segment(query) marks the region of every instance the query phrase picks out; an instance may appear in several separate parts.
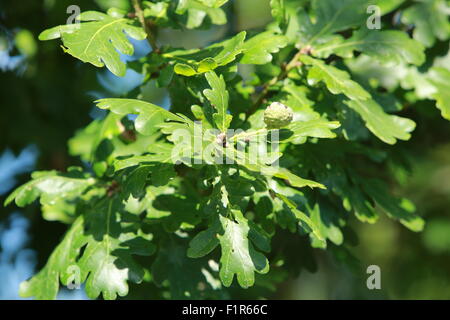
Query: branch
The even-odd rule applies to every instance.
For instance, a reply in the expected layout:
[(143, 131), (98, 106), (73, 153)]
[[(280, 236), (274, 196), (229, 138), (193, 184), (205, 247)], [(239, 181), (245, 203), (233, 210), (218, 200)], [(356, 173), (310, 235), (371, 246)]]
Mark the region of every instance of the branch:
[(298, 61), (301, 55), (306, 54), (310, 54), (310, 47), (305, 47), (297, 52), (296, 54), (288, 63), (281, 66), (282, 70), (279, 75), (273, 78), (263, 86), (263, 89), (260, 96), (252, 107), (247, 110), (245, 114), (245, 119), (248, 119), (248, 117), (258, 110), (258, 109), (264, 102), (269, 92), (270, 87), (274, 85), (278, 82), (285, 79), (291, 70), (301, 65), (302, 64)]
[(154, 53), (160, 53), (160, 51), (157, 45), (156, 40), (153, 35), (152, 31), (149, 25), (146, 21), (144, 15), (144, 11), (143, 11), (139, 0), (131, 0), (133, 6), (135, 11), (135, 13), (142, 26), (147, 34), (147, 39)]

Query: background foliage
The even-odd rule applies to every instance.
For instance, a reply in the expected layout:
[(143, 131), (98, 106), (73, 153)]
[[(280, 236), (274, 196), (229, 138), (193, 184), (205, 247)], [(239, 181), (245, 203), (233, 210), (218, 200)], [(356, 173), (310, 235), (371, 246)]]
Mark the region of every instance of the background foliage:
[[(19, 152), (31, 143), (40, 155), (35, 167), (48, 173), (33, 174), (32, 191), (20, 188), (15, 201), (20, 206), (33, 201), (42, 190), (41, 202), (20, 210), (31, 222), (29, 247), (37, 251), (39, 275), (22, 287), (22, 294), (42, 298), (56, 297), (59, 280), (68, 281), (64, 271), (75, 262), (81, 269), (88, 297), (169, 298), (449, 298), (449, 181), (448, 158), (449, 116), (449, 39), (448, 2), (443, 0), (411, 1), (377, 1), (383, 12), (382, 31), (365, 30), (367, 1), (285, 1), (257, 1), (174, 1), (146, 2), (144, 14), (154, 22), (148, 27), (158, 36), (148, 42), (161, 49), (160, 55), (152, 52), (137, 18), (121, 18), (118, 11), (84, 14), (83, 19), (98, 21), (80, 29), (89, 39), (99, 28), (106, 31), (92, 43), (77, 44), (77, 36), (56, 28), (41, 34), (41, 39), (62, 37), (67, 54), (53, 41), (36, 41), (42, 30), (65, 23), (69, 1), (35, 1), (26, 6), (12, 1), (1, 2), (1, 149), (12, 149), (17, 159), (5, 150), (2, 157), (5, 168), (20, 157)], [(320, 185), (283, 175), (272, 188), (283, 196), (273, 199), (270, 194), (254, 193), (256, 185), (243, 171), (237, 181), (223, 172), (218, 183), (215, 170), (176, 168), (145, 159), (150, 164), (132, 167), (143, 159), (113, 161), (120, 155), (141, 153), (157, 143), (153, 126), (146, 117), (118, 122), (124, 115), (146, 109), (131, 101), (127, 108), (123, 100), (104, 100), (98, 106), (114, 111), (107, 114), (91, 104), (97, 98), (138, 98), (206, 122), (223, 130), (229, 126), (259, 129), (262, 113), (257, 111), (271, 101), (283, 101), (294, 109), (297, 121), (313, 121), (313, 133), (295, 125), (289, 128), (297, 135), (285, 147), (282, 164), (300, 176), (325, 185), (327, 190), (296, 188), (305, 184)], [(94, 10), (105, 12), (111, 7), (133, 12), (129, 1), (78, 1), (83, 12)], [(371, 293), (365, 286), (365, 268), (372, 263), (382, 267), (383, 290)], [(4, 194), (13, 186), (16, 172), (23, 183), (31, 166), (20, 165), (14, 170), (3, 169)], [(223, 190), (227, 190), (233, 220), (203, 214), (221, 206), (213, 199), (223, 199)], [(233, 253), (235, 235), (239, 235), (240, 248), (250, 248), (244, 265)], [(2, 263), (17, 263), (19, 255), (6, 255), (9, 238), (2, 242)], [(3, 235), (12, 225), (8, 217), (15, 209), (2, 207)], [(190, 121), (151, 107), (156, 113), (189, 126)], [(427, 221), (425, 229), (419, 235), (383, 215), (396, 218), (412, 231), (422, 231), (423, 221), (410, 212), (415, 211)], [(133, 39), (112, 37), (125, 27)], [(100, 69), (80, 62), (69, 55), (100, 67), (99, 56), (107, 67)], [(112, 45), (132, 57), (125, 63)], [(61, 244), (54, 250), (67, 229), (61, 222), (72, 225)], [(217, 96), (224, 95), (225, 85), (229, 93), (228, 104)], [(210, 122), (206, 111), (213, 105), (214, 118)], [(129, 195), (141, 200), (122, 205)], [(253, 286), (253, 270), (268, 274), (257, 276)], [(175, 212), (189, 213), (182, 220)], [(240, 120), (256, 111), (246, 123)], [(112, 179), (122, 187), (118, 193)], [(231, 124), (226, 109), (234, 116)], [(223, 235), (211, 242), (216, 232)], [(139, 220), (146, 211), (148, 220)], [(165, 126), (166, 135), (174, 128)], [(219, 260), (223, 270), (217, 272)]]

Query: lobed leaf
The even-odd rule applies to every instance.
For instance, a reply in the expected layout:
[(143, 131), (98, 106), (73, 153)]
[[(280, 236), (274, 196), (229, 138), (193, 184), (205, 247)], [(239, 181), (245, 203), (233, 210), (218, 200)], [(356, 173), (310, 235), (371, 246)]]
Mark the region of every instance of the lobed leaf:
[(345, 94), (350, 100), (345, 102), (348, 106), (359, 114), (365, 122), (368, 129), (380, 139), (385, 142), (391, 144), (396, 143), (396, 139), (407, 140), (410, 138), (410, 132), (414, 130), (415, 124), (413, 120), (392, 115), (386, 114), (383, 109), (378, 103), (371, 99), (371, 95), (356, 82), (350, 79), (350, 75), (346, 72), (325, 64), (323, 61), (312, 58), (308, 56), (302, 56), (301, 60), (305, 63), (313, 66), (308, 73), (308, 79), (325, 82), (329, 91), (334, 94)]
[(431, 95), (436, 100), (436, 105), (445, 119), (450, 120), (450, 71), (442, 67), (435, 67), (430, 70), (429, 75), (429, 80), (435, 88), (435, 92)]
[(5, 206), (9, 204), (13, 201), (20, 207), (23, 207), (31, 203), (40, 197), (41, 204), (50, 204), (58, 198), (73, 198), (82, 194), (88, 187), (93, 185), (96, 181), (92, 178), (84, 174), (76, 168), (74, 168), (67, 173), (59, 173), (55, 171), (50, 171), (34, 172), (32, 175), (32, 180), (21, 186), (11, 193), (5, 202)]
[(124, 76), (126, 71), (126, 65), (121, 61), (119, 52), (128, 55), (133, 55), (134, 51), (133, 45), (127, 40), (127, 35), (138, 40), (142, 40), (146, 38), (146, 33), (141, 27), (133, 26), (133, 21), (123, 17), (112, 16), (94, 11), (88, 11), (82, 13), (77, 19), (85, 22), (68, 26), (60, 26), (49, 29), (41, 33), (39, 37), (40, 40), (49, 40), (61, 37), (64, 45), (64, 51), (84, 62), (90, 63), (98, 67), (106, 66), (112, 73), (118, 76)]
[(175, 13), (181, 15), (187, 14), (187, 18), (186, 27), (189, 29), (194, 29), (200, 27), (204, 21), (207, 15), (212, 23), (218, 25), (224, 25), (227, 21), (225, 13), (220, 7), (229, 0), (220, 0), (180, 0), (176, 8)]
[(226, 84), (224, 80), (222, 75), (219, 77), (212, 71), (205, 74), (206, 78), (211, 88), (212, 89), (206, 89), (202, 92), (207, 98), (210, 102), (212, 106), (218, 113), (213, 114), (213, 118), (217, 127), (222, 132), (226, 132), (230, 124), (232, 119), (231, 115), (227, 114), (227, 110), (229, 101), (229, 95), (226, 89)]
[(389, 144), (395, 144), (397, 140), (395, 139), (407, 140), (411, 137), (410, 133), (414, 130), (416, 125), (415, 122), (409, 119), (393, 115), (386, 114), (380, 105), (379, 105), (373, 100), (354, 100), (345, 102), (348, 106), (359, 114), (365, 122), (368, 129), (380, 139)]
[(300, 15), (300, 24), (302, 27), (303, 39), (302, 41), (307, 45), (313, 45), (324, 40), (330, 35), (336, 32), (345, 30), (356, 26), (360, 26), (364, 25), (367, 18), (367, 8), (371, 1), (365, 0), (343, 0), (339, 1), (331, 0), (312, 0), (312, 7), (315, 17), (316, 24), (312, 24), (309, 20), (306, 15)]
[(174, 50), (163, 54), (164, 57), (178, 62), (175, 66), (174, 71), (178, 74), (186, 76), (191, 76), (201, 74), (215, 69), (218, 67), (227, 65), (235, 60), (237, 56), (243, 52), (243, 46), (246, 35), (245, 30), (232, 38), (209, 46), (203, 49), (185, 50)]
[(255, 281), (254, 273), (257, 272), (263, 274), (269, 272), (269, 264), (266, 257), (254, 249), (253, 244), (248, 240), (250, 228), (247, 221), (240, 212), (233, 210), (234, 220), (220, 216), (219, 217), (224, 233), (218, 236), (222, 251), (220, 262), (220, 278), (223, 284), (227, 287), (231, 285), (235, 274), (240, 287), (247, 288), (253, 285)]
[(184, 121), (182, 117), (178, 116), (163, 108), (153, 104), (139, 100), (133, 99), (101, 99), (96, 101), (97, 106), (102, 109), (106, 109), (116, 114), (123, 116), (130, 114), (134, 114), (138, 115), (135, 121), (135, 126), (137, 131), (145, 135), (153, 132), (152, 128), (153, 128), (163, 123), (168, 120), (183, 122)]
[(21, 283), (19, 291), (20, 296), (25, 298), (29, 297), (33, 297), (39, 300), (52, 300), (56, 299), (60, 285), (60, 281), (64, 284), (68, 284), (72, 274), (78, 275), (76, 261), (81, 249), (86, 244), (86, 239), (84, 235), (84, 229), (83, 218), (79, 216), (73, 223), (62, 240), (51, 254), (45, 266), (35, 275), (31, 279)]
[(450, 36), (450, 24), (448, 23), (449, 7), (445, 0), (426, 0), (422, 1), (416, 1), (414, 5), (404, 10), (401, 20), (406, 24), (414, 25), (413, 37), (427, 47), (433, 46), (436, 40), (443, 41), (448, 40)]
[(87, 245), (77, 264), (81, 271), (81, 278), (82, 282), (86, 282), (85, 289), (88, 296), (92, 299), (97, 298), (101, 293), (104, 299), (111, 300), (116, 299), (117, 295), (124, 296), (128, 294), (128, 280), (139, 284), (142, 280), (144, 275), (144, 269), (132, 258), (132, 254), (149, 255), (153, 253), (154, 249), (153, 245), (148, 241), (143, 239), (144, 243), (143, 247), (138, 240), (139, 249), (132, 248), (136, 244), (137, 234), (125, 231), (120, 222), (120, 205), (116, 199), (103, 199), (88, 213), (86, 218), (87, 224)]
[(323, 61), (307, 56), (303, 55), (300, 60), (306, 64), (312, 66), (308, 73), (308, 79), (314, 81), (323, 81), (326, 85), (329, 91), (334, 94), (345, 94), (349, 98), (353, 100), (365, 100), (371, 97), (369, 93), (365, 90), (356, 82), (351, 79), (348, 73), (330, 65), (325, 64)]
[(378, 31), (362, 29), (355, 31), (351, 38), (345, 40), (340, 36), (335, 38), (336, 40), (332, 41), (316, 46), (313, 50), (314, 55), (326, 58), (332, 54), (338, 55), (342, 57), (349, 58), (353, 57), (353, 51), (359, 51), (383, 63), (390, 63), (394, 64), (409, 63), (417, 65), (421, 65), (425, 60), (424, 48), (422, 44), (412, 39), (405, 33), (401, 31)]
[(260, 33), (245, 42), (243, 46), (243, 55), (239, 63), (246, 64), (265, 64), (271, 62), (273, 58), (271, 54), (279, 52), (279, 50), (287, 46), (288, 40), (285, 36), (281, 35), (274, 34), (273, 32), (268, 31), (266, 32)]

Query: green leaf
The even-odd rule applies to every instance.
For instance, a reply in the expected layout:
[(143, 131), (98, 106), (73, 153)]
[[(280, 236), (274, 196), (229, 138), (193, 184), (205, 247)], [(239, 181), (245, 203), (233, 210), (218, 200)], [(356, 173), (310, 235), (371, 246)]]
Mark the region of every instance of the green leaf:
[(325, 240), (328, 239), (336, 245), (342, 245), (344, 239), (342, 232), (339, 227), (337, 221), (336, 217), (333, 213), (327, 206), (325, 201), (315, 203), (313, 206), (307, 206), (312, 221), (318, 228), (320, 235), (323, 235), (323, 239), (318, 238), (316, 234), (313, 234), (313, 244), (314, 240), (318, 240), (318, 244), (326, 247), (326, 243)]
[(49, 40), (61, 37), (65, 47), (64, 50), (68, 53), (84, 62), (88, 62), (98, 67), (106, 66), (112, 73), (118, 76), (124, 76), (126, 71), (126, 65), (120, 60), (120, 56), (117, 50), (126, 55), (133, 55), (134, 51), (133, 45), (129, 41), (126, 35), (138, 40), (142, 40), (146, 38), (146, 32), (140, 27), (132, 26), (133, 21), (122, 17), (111, 16), (95, 11), (82, 12), (78, 19), (85, 22), (68, 27), (66, 26), (59, 26), (42, 32), (39, 37), (40, 40)]
[(330, 34), (348, 29), (352, 27), (364, 25), (367, 18), (367, 8), (370, 3), (368, 0), (342, 0), (338, 1), (332, 0), (312, 0), (312, 6), (316, 23), (312, 25), (310, 21), (305, 21), (305, 16), (301, 17), (300, 24), (303, 28), (303, 41), (307, 43), (307, 45), (312, 45), (325, 38)]
[(365, 90), (356, 82), (351, 79), (348, 73), (337, 68), (326, 64), (323, 61), (303, 55), (300, 60), (311, 67), (308, 73), (308, 79), (311, 81), (323, 81), (326, 85), (329, 91), (334, 94), (344, 94), (352, 100), (365, 100), (371, 97), (369, 93)]
[(167, 22), (168, 18), (167, 13), (169, 5), (169, 4), (165, 2), (161, 2), (155, 3), (147, 1), (143, 1), (144, 11), (144, 17), (147, 18), (152, 17), (154, 20), (156, 24), (158, 24), (162, 22), (162, 21)]
[(287, 46), (288, 40), (285, 36), (281, 35), (274, 34), (273, 32), (268, 31), (259, 34), (246, 41), (243, 46), (243, 51), (244, 53), (239, 63), (246, 64), (264, 64), (268, 63), (272, 61), (272, 54), (279, 52), (279, 50)]
[(342, 200), (342, 205), (346, 211), (353, 211), (355, 215), (361, 222), (374, 223), (378, 220), (379, 216), (374, 207), (373, 201), (364, 193), (362, 186), (365, 182), (365, 179), (360, 178), (358, 179), (356, 175), (351, 175), (351, 179), (346, 177), (340, 172), (345, 171), (344, 167), (338, 166), (336, 172), (328, 175), (327, 187), (335, 192)]
[(256, 139), (256, 138), (269, 135), (273, 131), (278, 133), (279, 141), (284, 143), (296, 141), (301, 138), (313, 137), (318, 138), (335, 138), (336, 134), (331, 131), (340, 127), (339, 121), (328, 121), (324, 119), (314, 119), (316, 120), (300, 121), (294, 121), (287, 126), (281, 129), (269, 130), (265, 128), (257, 130), (249, 130), (237, 134), (229, 138), (229, 141), (235, 142)]
[[(146, 190), (146, 194), (144, 200), (146, 203), (145, 207), (146, 213), (146, 221), (150, 223), (162, 222), (165, 229), (169, 232), (174, 232), (181, 228), (182, 229), (191, 229), (201, 221), (197, 207), (198, 201), (197, 197), (187, 196), (179, 192), (175, 193), (173, 188), (169, 185), (162, 187), (156, 187), (149, 185)], [(184, 214), (180, 214), (181, 211)]]
[(76, 205), (73, 200), (59, 198), (50, 204), (44, 204), (41, 208), (42, 212), (42, 216), (45, 220), (50, 221), (58, 221), (67, 224), (73, 224), (76, 212)]
[(95, 146), (92, 140), (97, 140), (97, 137), (100, 138), (99, 132), (101, 132), (101, 128), (104, 123), (105, 119), (101, 120), (96, 120), (92, 121), (89, 125), (84, 128), (77, 131), (74, 136), (68, 141), (69, 153), (73, 156), (79, 156), (82, 160), (86, 161), (90, 161), (95, 150)]
[(396, 9), (403, 3), (407, 0), (378, 0), (376, 4), (376, 5), (380, 7), (382, 14), (384, 15), (391, 12)]
[[(102, 199), (97, 206), (93, 207), (91, 212), (77, 218), (61, 242), (53, 252), (44, 268), (33, 278), (21, 284), (20, 291), (21, 296), (26, 297), (33, 296), (38, 299), (55, 299), (59, 290), (59, 282), (65, 285), (79, 285), (86, 281), (86, 292), (90, 298), (95, 299), (102, 293), (104, 299), (115, 299), (117, 295), (124, 296), (128, 293), (127, 281), (141, 282), (143, 275), (143, 268), (131, 259), (131, 254), (148, 255), (153, 253), (154, 247), (147, 239), (133, 233), (124, 233), (118, 219), (118, 204), (117, 200)], [(81, 257), (79, 257), (82, 247), (86, 247)]]
[(175, 73), (186, 76), (192, 76), (197, 74), (196, 70), (192, 67), (189, 65), (183, 63), (179, 63), (175, 65), (174, 69)]
[(307, 186), (311, 188), (315, 188), (326, 189), (325, 186), (320, 183), (313, 181), (301, 178), (288, 170), (289, 169), (283, 168), (277, 168), (273, 171), (271, 170), (267, 170), (267, 172), (273, 172), (273, 176), (277, 177), (278, 178), (286, 180), (291, 186), (301, 188)]
[(113, 113), (108, 113), (104, 119), (95, 120), (84, 129), (77, 132), (75, 136), (69, 142), (69, 150), (71, 155), (79, 156), (84, 160), (92, 163), (95, 174), (100, 177), (104, 175), (108, 165), (114, 156), (114, 153), (119, 152), (119, 147), (116, 142), (120, 134), (125, 132), (125, 128), (121, 122), (121, 116)]
[(435, 88), (435, 92), (432, 95), (435, 100), (436, 98), (436, 104), (439, 109), (442, 115), (445, 119), (450, 120), (450, 71), (442, 67), (433, 67), (429, 72), (429, 77), (428, 75), (429, 80)]
[(230, 197), (237, 197), (239, 198), (252, 196), (255, 192), (255, 187), (254, 189), (253, 181), (243, 176), (241, 171), (241, 174), (235, 174), (231, 176), (228, 176), (228, 173), (221, 176), (221, 181), (224, 185), (227, 192)]
[(73, 167), (68, 173), (59, 173), (55, 171), (50, 171), (34, 172), (32, 175), (32, 180), (18, 188), (6, 199), (5, 204), (6, 205), (10, 204), (13, 200), (19, 207), (23, 207), (31, 203), (40, 197), (41, 204), (50, 204), (59, 198), (70, 198), (72, 199), (82, 194), (89, 186), (93, 185), (97, 181)]
[(212, 23), (218, 25), (224, 25), (227, 21), (225, 12), (219, 7), (225, 4), (226, 0), (209, 1), (211, 0), (179, 0), (178, 5), (175, 11), (176, 14), (183, 15), (187, 12), (187, 20), (186, 27), (189, 29), (194, 29), (200, 27), (204, 21), (206, 16), (208, 16)]
[(188, 256), (194, 258), (200, 258), (210, 253), (220, 244), (221, 248), (220, 271), (219, 275), (224, 286), (229, 287), (232, 283), (235, 274), (240, 287), (247, 288), (254, 285), (255, 279), (255, 272), (264, 274), (268, 272), (269, 266), (267, 259), (252, 246), (254, 245), (259, 249), (263, 251), (270, 251), (270, 241), (267, 234), (260, 228), (246, 219), (240, 210), (231, 208), (230, 199), (226, 189), (221, 183), (217, 183), (211, 196), (211, 202), (208, 209), (213, 215), (208, 228), (198, 234), (191, 240), (188, 252)]
[[(234, 160), (241, 166), (249, 171), (265, 176), (269, 178), (279, 178), (285, 180), (290, 184), (295, 187), (301, 188), (307, 186), (311, 188), (318, 188), (325, 189), (325, 186), (317, 182), (310, 180), (304, 179), (298, 176), (291, 172), (287, 169), (276, 165), (269, 165), (265, 163), (269, 160), (270, 164), (274, 162), (273, 158), (269, 156), (268, 158), (264, 159), (263, 156), (255, 156), (255, 154), (249, 155), (249, 154), (239, 150), (235, 150), (226, 154), (230, 156), (234, 156)], [(263, 129), (264, 131), (267, 129)]]
[(203, 259), (196, 260), (188, 258), (186, 254), (185, 242), (174, 237), (169, 240), (162, 241), (156, 258), (151, 269), (151, 274), (156, 285), (163, 286), (166, 280), (169, 282), (171, 299), (201, 299), (205, 293), (205, 289), (206, 277), (205, 271), (207, 266)]
[(296, 85), (293, 81), (289, 80), (285, 80), (282, 87), (283, 92), (287, 93), (287, 97), (280, 101), (287, 106), (289, 106), (294, 112), (294, 120), (298, 120), (305, 121), (317, 119), (321, 117), (319, 113), (314, 110), (314, 102), (309, 99), (307, 95), (308, 89), (304, 86), (300, 86)]
[(135, 121), (136, 130), (144, 135), (148, 135), (154, 132), (154, 128), (168, 120), (183, 122), (183, 118), (168, 111), (156, 105), (139, 100), (131, 99), (101, 99), (96, 101), (97, 106), (102, 109), (106, 109), (116, 114), (123, 116), (130, 114), (134, 114), (138, 115)]
[(395, 139), (407, 140), (411, 137), (410, 133), (415, 129), (415, 122), (409, 119), (385, 113), (382, 107), (373, 100), (355, 100), (351, 101), (344, 101), (348, 106), (359, 114), (365, 122), (368, 129), (381, 140), (389, 144), (395, 144), (397, 140)]
[(175, 50), (164, 53), (163, 57), (176, 61), (175, 68), (175, 73), (187, 76), (191, 76), (204, 73), (216, 69), (217, 67), (224, 66), (234, 61), (238, 55), (242, 53), (244, 49), (243, 46), (246, 35), (245, 30), (232, 38), (209, 46), (203, 49), (183, 50)]
[(419, 232), (423, 230), (425, 223), (423, 219), (415, 214), (414, 215), (415, 208), (414, 204), (405, 198), (397, 199), (391, 196), (388, 192), (388, 187), (382, 181), (374, 179), (368, 179), (363, 186), (364, 189), (373, 199), (387, 214), (390, 217), (398, 220), (409, 229), (415, 232)]
[(255, 281), (255, 272), (263, 274), (269, 272), (269, 263), (264, 255), (255, 250), (248, 238), (250, 229), (248, 222), (239, 211), (233, 210), (234, 220), (220, 216), (221, 225), (224, 231), (223, 235), (218, 236), (222, 251), (220, 262), (220, 278), (223, 284), (227, 287), (231, 285), (235, 274), (240, 287), (247, 288), (253, 285)]
[(401, 64), (402, 63), (411, 63), (417, 65), (421, 65), (425, 60), (424, 48), (422, 44), (410, 38), (405, 32), (399, 31), (377, 31), (364, 29), (355, 32), (351, 38), (344, 40), (340, 37), (334, 43), (333, 41), (316, 46), (313, 50), (313, 54), (325, 59), (333, 53), (340, 56), (348, 58), (353, 57), (353, 51), (357, 51), (362, 52), (371, 57), (383, 63)]
[[(288, 142), (296, 140), (300, 138), (306, 137), (325, 138), (335, 138), (336, 134), (331, 131), (340, 127), (339, 122), (335, 121), (328, 121), (324, 119), (316, 119), (318, 120), (302, 121), (297, 121), (293, 122), (286, 127), (280, 130), (280, 137), (282, 142)], [(287, 137), (283, 138), (285, 134)]]
[(38, 37), (39, 40), (44, 41), (52, 40), (57, 39), (61, 37), (63, 33), (69, 33), (73, 32), (79, 28), (79, 25), (75, 24), (68, 24), (66, 25), (62, 25), (47, 29), (41, 32), (39, 36)]
[(323, 81), (331, 93), (336, 94), (342, 93), (352, 100), (345, 102), (349, 107), (359, 113), (365, 122), (368, 129), (379, 138), (383, 141), (390, 144), (396, 143), (396, 139), (407, 140), (410, 138), (410, 132), (414, 130), (415, 124), (412, 120), (392, 115), (386, 114), (381, 106), (372, 99), (370, 94), (366, 91), (357, 83), (350, 79), (350, 75), (346, 72), (325, 64), (323, 61), (306, 56), (302, 56), (301, 59), (305, 64), (313, 65), (308, 74), (308, 79), (318, 81)]
[(403, 11), (402, 18), (402, 23), (409, 24), (416, 26), (413, 32), (413, 38), (422, 43), (427, 47), (433, 46), (436, 40), (443, 41), (448, 40), (450, 36), (450, 24), (448, 23), (449, 7), (445, 0), (425, 0), (421, 1), (416, 1), (414, 5)]
[(160, 143), (155, 145), (157, 152), (140, 156), (134, 156), (122, 159), (115, 159), (114, 164), (115, 171), (123, 170), (123, 169), (135, 166), (141, 164), (152, 164), (156, 165), (158, 163), (172, 163), (173, 155), (172, 156), (173, 149), (173, 145), (168, 143), (163, 143), (165, 144)]
[(205, 256), (211, 252), (219, 245), (219, 241), (218, 237), (221, 231), (222, 231), (219, 219), (215, 219), (206, 230), (200, 232), (191, 240), (189, 244), (189, 248), (187, 252), (188, 257), (193, 258), (199, 258)]
[(129, 196), (136, 198), (140, 198), (144, 193), (145, 186), (149, 175), (152, 171), (156, 172), (156, 165), (151, 165), (145, 164), (132, 169), (130, 173), (126, 174), (125, 179), (126, 179), (122, 184), (122, 189), (123, 197), (126, 201)]
[(276, 196), (284, 202), (290, 210), (295, 216), (298, 221), (302, 223), (302, 225), (306, 225), (315, 236), (320, 240), (324, 240), (324, 236), (323, 236), (321, 231), (316, 223), (309, 217), (304, 213), (297, 209), (297, 204), (284, 195), (276, 192)]
[(271, 13), (276, 22), (282, 27), (286, 24), (287, 20), (286, 14), (285, 11), (285, 5), (284, 0), (271, 0), (270, 3), (271, 9)]
[(120, 223), (120, 205), (116, 199), (104, 199), (98, 203), (87, 216), (87, 226), (88, 242), (82, 256), (77, 263), (81, 271), (81, 278), (83, 282), (86, 281), (85, 289), (88, 296), (92, 299), (97, 298), (101, 293), (104, 299), (111, 300), (116, 299), (117, 295), (124, 296), (128, 294), (128, 280), (139, 284), (142, 280), (144, 275), (144, 269), (132, 258), (132, 254), (149, 255), (154, 251), (153, 245), (146, 241), (146, 246), (139, 243), (139, 249), (132, 248), (136, 243), (136, 234), (131, 232), (126, 233)]
[(224, 80), (222, 74), (219, 78), (214, 72), (209, 72), (205, 75), (211, 89), (205, 89), (203, 93), (211, 103), (212, 107), (216, 109), (217, 113), (213, 114), (213, 118), (218, 129), (222, 131), (222, 132), (226, 132), (232, 120), (232, 116), (227, 113), (228, 104), (229, 100), (229, 95), (226, 89), (226, 84)]
[(71, 279), (71, 275), (77, 275), (77, 268), (76, 260), (80, 252), (82, 246), (86, 244), (86, 239), (83, 234), (84, 230), (83, 218), (79, 217), (72, 225), (56, 248), (50, 256), (45, 266), (34, 276), (29, 280), (21, 283), (19, 292), (21, 297), (33, 297), (40, 300), (52, 300), (56, 299), (59, 290), (60, 282), (67, 285), (69, 282), (77, 279)]
[(167, 185), (171, 179), (172, 179), (177, 176), (177, 174), (172, 164), (168, 164), (160, 163), (161, 164), (157, 164), (151, 175), (152, 183), (155, 186), (160, 186)]
[(217, 65), (216, 61), (212, 58), (206, 58), (201, 61), (200, 62), (198, 66), (198, 72), (201, 73), (207, 72), (213, 70), (217, 67)]
[(209, 7), (213, 7), (217, 8), (222, 6), (228, 2), (230, 0), (197, 0), (200, 2), (205, 5)]

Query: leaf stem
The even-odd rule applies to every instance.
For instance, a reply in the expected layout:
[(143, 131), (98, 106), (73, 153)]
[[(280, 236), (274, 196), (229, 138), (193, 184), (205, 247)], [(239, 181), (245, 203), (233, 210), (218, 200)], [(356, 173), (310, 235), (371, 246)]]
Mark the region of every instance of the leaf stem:
[(133, 6), (135, 11), (135, 13), (142, 26), (147, 34), (147, 39), (154, 53), (160, 53), (160, 50), (157, 45), (156, 40), (153, 34), (149, 24), (146, 21), (144, 16), (144, 12), (141, 7), (140, 0), (131, 0)]

